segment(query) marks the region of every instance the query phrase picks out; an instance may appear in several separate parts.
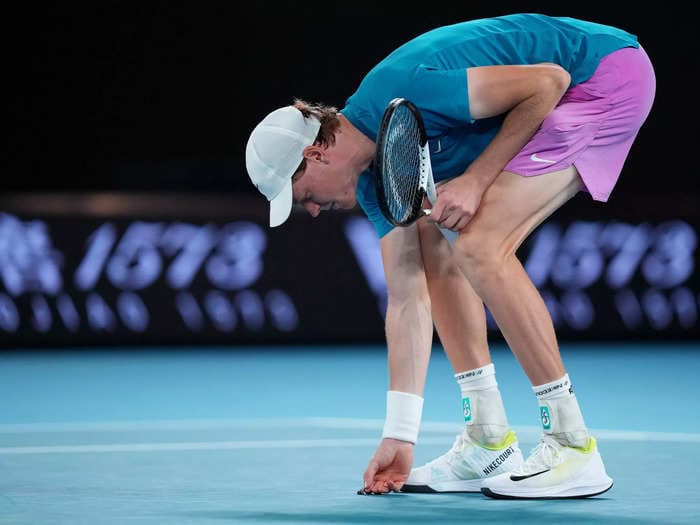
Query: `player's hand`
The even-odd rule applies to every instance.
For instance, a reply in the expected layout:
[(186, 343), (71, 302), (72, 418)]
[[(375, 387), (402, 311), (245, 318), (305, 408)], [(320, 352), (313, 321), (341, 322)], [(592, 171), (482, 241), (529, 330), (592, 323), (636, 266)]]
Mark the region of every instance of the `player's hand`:
[(437, 223), (441, 227), (456, 231), (462, 230), (475, 215), (481, 202), (484, 191), (473, 176), (462, 175), (436, 187), (437, 198), (432, 207), (429, 219)]
[(413, 444), (409, 442), (386, 438), (381, 441), (364, 474), (364, 493), (371, 494), (382, 494), (394, 491), (399, 492), (409, 475), (413, 461)]

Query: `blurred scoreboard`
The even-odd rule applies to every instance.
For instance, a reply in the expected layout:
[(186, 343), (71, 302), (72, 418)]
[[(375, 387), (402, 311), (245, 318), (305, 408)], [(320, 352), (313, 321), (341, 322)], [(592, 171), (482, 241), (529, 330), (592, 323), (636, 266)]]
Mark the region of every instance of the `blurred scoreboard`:
[[(218, 198), (122, 196), (114, 195), (100, 198), (87, 196), (71, 201), (30, 197), (0, 209), (0, 339), (4, 348), (54, 346), (307, 344), (333, 342), (383, 343), (386, 291), (378, 240), (369, 222), (358, 212), (329, 213), (316, 220), (297, 213), (282, 227), (269, 229), (259, 200), (249, 203)], [(605, 216), (604, 207), (583, 218), (556, 214), (532, 233), (517, 254), (549, 308), (560, 340), (680, 339), (700, 340), (700, 283), (698, 237), (700, 225), (694, 216), (668, 216), (642, 220)], [(501, 337), (494, 320), (488, 315), (490, 336)]]

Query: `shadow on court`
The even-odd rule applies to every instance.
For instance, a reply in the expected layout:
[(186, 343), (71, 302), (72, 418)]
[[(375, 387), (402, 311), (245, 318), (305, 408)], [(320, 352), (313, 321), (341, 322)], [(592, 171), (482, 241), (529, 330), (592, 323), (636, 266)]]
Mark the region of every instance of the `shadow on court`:
[[(303, 513), (271, 512), (267, 511), (255, 512), (224, 511), (188, 513), (183, 516), (199, 520), (217, 520), (238, 523), (281, 523), (285, 524), (324, 523), (365, 525), (371, 523), (438, 524), (492, 524), (533, 523), (640, 524), (659, 524), (659, 521), (608, 515), (596, 516), (594, 508), (601, 505), (601, 498), (574, 503), (575, 510), (570, 508), (573, 502), (508, 502), (496, 501), (482, 502), (483, 496), (475, 495), (437, 495), (423, 496), (407, 495), (373, 496), (389, 499), (381, 505), (372, 502), (352, 505), (332, 511)], [(422, 501), (405, 502), (408, 498)]]

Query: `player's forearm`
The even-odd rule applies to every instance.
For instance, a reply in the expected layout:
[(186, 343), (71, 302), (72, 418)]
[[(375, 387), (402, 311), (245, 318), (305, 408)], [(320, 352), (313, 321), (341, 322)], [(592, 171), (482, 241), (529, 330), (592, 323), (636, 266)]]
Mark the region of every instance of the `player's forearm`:
[(432, 343), (433, 329), (429, 299), (389, 300), (386, 318), (386, 336), (388, 347), (388, 355), (390, 382), (390, 390), (405, 392), (422, 396), (425, 382)]
[(503, 170), (509, 161), (522, 150), (538, 129), (548, 114), (555, 108), (565, 91), (565, 87), (560, 81), (544, 82), (545, 88), (538, 91), (520, 102), (509, 111), (504, 120), (502, 127), (488, 146), (482, 153), (467, 169), (465, 173), (475, 178), (484, 190), (488, 187)]

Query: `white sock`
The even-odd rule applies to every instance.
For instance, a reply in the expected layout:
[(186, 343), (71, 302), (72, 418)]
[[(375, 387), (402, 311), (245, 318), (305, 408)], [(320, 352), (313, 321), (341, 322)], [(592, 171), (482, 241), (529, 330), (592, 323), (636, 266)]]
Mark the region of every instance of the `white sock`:
[(545, 435), (550, 435), (565, 446), (586, 447), (589, 441), (589, 434), (587, 429), (568, 374), (559, 379), (542, 385), (533, 387), (539, 406), (540, 417)]
[(462, 396), (462, 403), (467, 432), (471, 439), (479, 443), (487, 445), (493, 445), (502, 441), (509, 429), (504, 407), (495, 377), (495, 368), (492, 363), (479, 368), (455, 374), (455, 378), (459, 385)]

